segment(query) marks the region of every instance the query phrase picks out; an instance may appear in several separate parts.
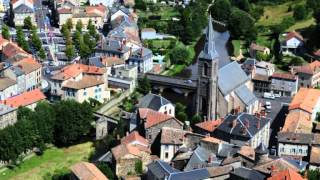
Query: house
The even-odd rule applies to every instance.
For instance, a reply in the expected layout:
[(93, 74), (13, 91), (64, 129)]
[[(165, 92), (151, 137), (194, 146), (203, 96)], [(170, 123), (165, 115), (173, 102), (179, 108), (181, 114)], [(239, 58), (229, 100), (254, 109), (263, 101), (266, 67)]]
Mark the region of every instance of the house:
[(151, 162), (151, 158), (150, 153), (151, 153), (150, 148), (139, 144), (121, 143), (121, 144), (111, 149), (112, 154), (113, 156), (115, 167), (115, 172), (118, 177), (127, 176), (129, 172), (134, 173), (135, 171), (135, 164), (139, 161), (143, 162), (142, 163), (143, 169), (144, 171), (146, 169), (146, 165), (150, 163)]
[(17, 108), (9, 106), (4, 104), (0, 104), (0, 130), (10, 125), (12, 125), (16, 123), (17, 121)]
[(257, 53), (260, 53), (264, 55), (269, 55), (270, 53), (270, 49), (264, 46), (259, 45), (255, 43), (251, 43), (249, 52), (251, 57), (254, 58), (258, 57), (257, 56)]
[(59, 19), (59, 24), (60, 28), (69, 20), (67, 19), (71, 19), (73, 24), (75, 25), (79, 21), (81, 21), (84, 27), (86, 28), (90, 20), (91, 20), (93, 25), (95, 25), (97, 29), (102, 29), (104, 24), (107, 20), (108, 10), (104, 5), (100, 4), (99, 5), (93, 6), (79, 6), (71, 8), (62, 7), (58, 9)]
[(125, 6), (121, 6), (119, 7), (115, 6), (111, 8), (110, 13), (110, 21), (111, 23), (118, 19), (123, 17), (128, 18), (129, 18), (130, 14), (132, 13), (130, 9), (123, 7)]
[(315, 61), (313, 62), (305, 65), (299, 66), (295, 66), (291, 67), (291, 73), (298, 76), (298, 82), (299, 88), (302, 87), (308, 87), (306, 88), (316, 87), (320, 85), (320, 61)]
[[(27, 81), (25, 72), (18, 66), (10, 66), (10, 67), (5, 69), (4, 72), (4, 76), (9, 78), (17, 82), (17, 93), (20, 94), (26, 91), (27, 89), (26, 85), (26, 81)], [(1, 101), (1, 97), (0, 99)]]
[(138, 67), (125, 65), (114, 69), (113, 71), (114, 71), (113, 75), (109, 76), (108, 79), (108, 85), (114, 88), (119, 88), (127, 90), (128, 89), (131, 93), (134, 92), (135, 89), (137, 85), (137, 79), (138, 75), (137, 68)]
[[(219, 90), (218, 97), (218, 116), (223, 117), (229, 113), (235, 111), (236, 109), (240, 112), (246, 112), (250, 114), (254, 114), (254, 113), (259, 111), (259, 101), (253, 93), (253, 88), (250, 79), (242, 69), (240, 65), (235, 61), (228, 64), (219, 69), (218, 76), (218, 86)], [(232, 72), (232, 75), (229, 73)]]
[(143, 40), (156, 39), (157, 35), (156, 30), (152, 28), (145, 28), (141, 30), (141, 39)]
[(312, 146), (311, 149), (310, 156), (309, 165), (309, 169), (314, 169), (312, 170), (319, 169), (320, 169), (320, 147), (314, 146)]
[(39, 101), (40, 102), (46, 99), (46, 96), (38, 89), (33, 89), (35, 90), (28, 91), (16, 96), (9, 98), (5, 100), (0, 101), (0, 104), (2, 104), (17, 108), (20, 107), (26, 107), (32, 109), (33, 111)]
[(189, 171), (180, 171), (171, 167), (169, 164), (161, 160), (158, 160), (153, 162), (148, 165), (148, 171), (146, 176), (148, 180), (198, 180), (207, 179), (211, 176), (210, 175), (207, 169), (203, 168)]
[(209, 167), (206, 168), (208, 171), (210, 175), (210, 179), (216, 180), (220, 180), (229, 179), (230, 175), (230, 172), (233, 171), (234, 168), (232, 166), (228, 165), (226, 166)]
[(276, 172), (270, 176), (267, 180), (278, 180), (282, 179), (289, 180), (305, 180), (305, 178), (304, 178), (297, 172), (289, 168), (287, 169), (282, 171)]
[(261, 62), (256, 62), (255, 74), (265, 75), (267, 76), (271, 76), (275, 71), (275, 65), (271, 63), (264, 61), (259, 61)]
[(183, 129), (183, 123), (176, 119), (175, 117), (155, 111), (151, 109), (145, 108), (139, 108), (138, 111), (138, 123), (144, 131), (145, 136), (148, 141), (152, 144), (160, 133), (162, 128), (165, 127), (169, 127), (179, 129)]
[(12, 1), (11, 2), (12, 11), (14, 15), (13, 23), (14, 21), (16, 27), (17, 26), (23, 26), (24, 24), (24, 19), (30, 16), (32, 24), (36, 25), (35, 20), (35, 13), (34, 0), (14, 0)]
[(9, 98), (18, 94), (18, 89), (16, 81), (13, 80), (9, 78), (5, 77), (1, 77), (0, 80), (0, 100), (4, 100)]
[(117, 57), (125, 61), (126, 60), (128, 59), (132, 50), (121, 41), (115, 40), (106, 40), (108, 41), (103, 41), (101, 47), (99, 47), (96, 49), (95, 56)]
[(89, 0), (90, 7), (91, 6), (95, 6), (101, 4), (107, 7), (111, 8), (115, 2), (115, 0)]
[(193, 128), (194, 132), (204, 135), (208, 135), (212, 136), (213, 134), (213, 133), (217, 127), (221, 124), (224, 119), (225, 118), (221, 118), (217, 120), (209, 120), (205, 121), (195, 124), (195, 127)]
[(163, 127), (161, 131), (161, 140), (160, 142), (161, 144), (160, 159), (166, 162), (170, 162), (176, 153), (183, 144), (184, 142), (184, 137), (186, 133), (186, 131), (180, 129), (176, 129), (168, 127)]
[(110, 75), (114, 73), (115, 72), (113, 72), (115, 68), (121, 67), (125, 66), (125, 61), (118, 57), (114, 57), (102, 56), (103, 57), (94, 58), (90, 58), (89, 61), (89, 65), (91, 65), (99, 67), (105, 67), (107, 71), (107, 74)]
[(107, 77), (105, 69), (93, 66), (86, 65), (82, 64), (72, 64), (67, 66), (66, 66), (60, 70), (53, 72), (50, 78), (51, 88), (51, 94), (61, 97), (63, 99), (73, 99), (79, 102), (83, 102), (90, 99), (90, 98), (95, 99), (100, 102), (104, 102), (104, 100), (110, 99), (110, 93), (108, 89), (108, 85)]
[(281, 50), (283, 54), (295, 54), (300, 52), (301, 50), (301, 48), (304, 44), (304, 39), (301, 34), (295, 31), (291, 31), (293, 32), (290, 32), (281, 36), (280, 38), (281, 44)]
[(292, 96), (297, 93), (298, 89), (298, 78), (294, 75), (287, 73), (273, 73), (271, 77), (271, 82), (270, 89), (272, 93), (281, 95), (282, 96)]
[[(25, 87), (24, 89), (28, 91), (38, 88), (41, 86), (42, 76), (42, 65), (30, 56), (13, 63), (13, 67), (14, 66), (18, 68), (23, 72), (25, 80), (19, 79), (18, 80), (20, 91), (24, 91), (22, 89), (22, 87), (25, 82)], [(18, 78), (13, 76), (12, 79)]]
[(153, 61), (152, 59), (153, 55), (151, 50), (147, 48), (143, 47), (140, 48), (140, 49), (133, 52), (132, 53), (127, 61), (127, 64), (138, 67), (138, 72), (141, 73), (145, 73), (151, 71), (153, 68)]
[(269, 145), (270, 127), (270, 123), (271, 119), (259, 116), (260, 114), (255, 115), (251, 115), (246, 113), (241, 113), (236, 115), (230, 115), (226, 116), (224, 121), (215, 129), (214, 133), (214, 137), (215, 137), (224, 141), (241, 146), (246, 145), (256, 148), (259, 144), (264, 143), (262, 144)]
[(174, 117), (175, 115), (175, 108), (173, 104), (170, 101), (163, 97), (162, 96), (150, 93), (140, 99), (139, 102), (137, 106), (139, 108), (148, 108), (161, 113), (166, 114), (167, 114)]
[(71, 167), (72, 174), (71, 179), (76, 180), (108, 180), (108, 179), (94, 164), (86, 162), (79, 162)]

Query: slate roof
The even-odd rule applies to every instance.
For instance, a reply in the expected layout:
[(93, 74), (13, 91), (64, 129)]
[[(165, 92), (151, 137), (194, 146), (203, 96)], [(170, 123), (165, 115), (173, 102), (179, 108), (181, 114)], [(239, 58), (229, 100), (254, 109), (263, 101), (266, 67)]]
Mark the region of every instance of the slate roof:
[(242, 85), (238, 88), (235, 90), (235, 92), (242, 102), (246, 105), (250, 105), (257, 101), (258, 100), (256, 96), (251, 92), (245, 84)]
[(183, 130), (179, 129), (171, 128), (167, 127), (163, 127), (161, 133), (161, 144), (168, 144), (181, 145), (183, 144), (184, 136), (187, 132)]
[(153, 162), (148, 165), (147, 164), (148, 170), (149, 171), (151, 171), (153, 175), (154, 175), (159, 179), (165, 179), (165, 177), (168, 177), (171, 173), (178, 172), (180, 171), (173, 168), (167, 163), (161, 160), (158, 160)]
[(0, 105), (0, 116), (4, 115), (5, 114), (9, 113), (17, 109), (15, 108), (7, 105), (1, 104)]
[(14, 13), (33, 13), (34, 11), (34, 9), (29, 7), (30, 6), (24, 5), (26, 4), (22, 4), (20, 5), (14, 9), (13, 10)]
[(235, 61), (233, 62), (232, 62), (219, 69), (218, 76), (218, 84), (219, 88), (223, 95), (227, 95), (228, 94), (234, 90), (242, 85), (250, 79), (243, 70), (239, 64)]
[(238, 167), (240, 168), (236, 168), (233, 172), (230, 173), (237, 176), (238, 177), (248, 180), (263, 180), (267, 177), (266, 176), (262, 174), (255, 170), (246, 168), (244, 167)]
[(154, 94), (150, 93), (140, 99), (138, 104), (137, 107), (140, 108), (148, 108), (157, 111), (163, 106), (169, 104), (171, 104), (171, 102), (165, 98), (159, 95)]
[(0, 91), (4, 90), (16, 84), (16, 81), (6, 77), (0, 77)]
[(217, 156), (221, 157), (225, 157), (232, 156), (237, 153), (240, 149), (240, 147), (232, 144), (223, 144), (225, 143), (221, 144), (221, 147), (218, 152)]
[[(196, 168), (200, 168), (212, 166), (208, 164), (209, 157), (211, 158), (215, 158), (215, 154), (207, 149), (200, 146), (198, 146), (194, 151), (187, 164), (185, 168), (184, 167), (184, 171), (187, 171), (192, 170)], [(216, 166), (220, 165), (218, 164), (220, 163), (216, 162)], [(213, 163), (214, 161), (214, 159), (210, 159), (212, 160)]]
[(203, 168), (201, 169), (197, 169), (185, 172), (179, 172), (171, 173), (169, 176), (168, 180), (201, 180), (206, 179), (210, 177), (210, 175), (207, 169)]
[(212, 18), (210, 14), (208, 21), (208, 25), (206, 35), (206, 42), (203, 50), (200, 54), (199, 57), (200, 59), (215, 60), (219, 55), (216, 50), (215, 47), (214, 34), (212, 22)]
[(225, 119), (220, 125), (220, 126), (216, 128), (216, 137), (225, 141), (230, 142), (230, 140), (234, 140), (247, 141), (249, 140), (257, 133), (262, 129), (269, 123), (271, 119), (262, 117), (260, 119), (253, 115), (252, 115), (245, 113), (241, 113), (237, 115), (228, 115)]

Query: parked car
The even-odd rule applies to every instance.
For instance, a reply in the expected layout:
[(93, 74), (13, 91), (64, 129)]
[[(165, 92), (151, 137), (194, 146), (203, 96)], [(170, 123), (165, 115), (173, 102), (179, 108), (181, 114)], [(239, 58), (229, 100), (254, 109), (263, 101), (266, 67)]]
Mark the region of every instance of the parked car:
[(274, 94), (275, 99), (276, 98), (280, 98), (282, 96), (279, 94)]
[(270, 110), (271, 108), (271, 102), (267, 101), (265, 105), (267, 110)]
[(264, 98), (269, 99), (275, 99), (275, 96), (271, 93), (265, 92), (263, 96)]

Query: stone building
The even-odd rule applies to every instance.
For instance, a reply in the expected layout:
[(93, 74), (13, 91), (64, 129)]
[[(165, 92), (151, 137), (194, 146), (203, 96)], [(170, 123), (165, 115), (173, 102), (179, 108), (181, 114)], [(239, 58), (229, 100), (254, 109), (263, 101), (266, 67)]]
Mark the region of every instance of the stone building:
[(17, 108), (12, 107), (7, 105), (1, 104), (0, 105), (0, 129), (2, 129), (10, 125), (14, 125), (12, 124), (16, 123), (17, 119)]
[(141, 128), (139, 129), (144, 130), (145, 138), (151, 143), (149, 144), (153, 144), (153, 143), (160, 133), (162, 128), (165, 127), (169, 127), (179, 129), (183, 129), (183, 123), (179, 121), (179, 120), (172, 116), (155, 111), (151, 109), (145, 108), (139, 108), (138, 111), (138, 123)]

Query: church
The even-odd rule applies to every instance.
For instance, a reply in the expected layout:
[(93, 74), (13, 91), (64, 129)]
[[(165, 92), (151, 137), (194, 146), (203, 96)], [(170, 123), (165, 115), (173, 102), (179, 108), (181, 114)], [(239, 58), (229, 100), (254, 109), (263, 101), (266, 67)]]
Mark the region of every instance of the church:
[(204, 48), (198, 56), (198, 84), (196, 105), (197, 113), (202, 115), (207, 120), (214, 120), (225, 116), (230, 113), (246, 112), (252, 114), (259, 112), (261, 105), (257, 97), (253, 93), (253, 84), (247, 75), (236, 61), (231, 62), (229, 58), (227, 60), (221, 57), (216, 49), (216, 43), (218, 32), (214, 31), (211, 17), (210, 15), (206, 35), (206, 40)]

